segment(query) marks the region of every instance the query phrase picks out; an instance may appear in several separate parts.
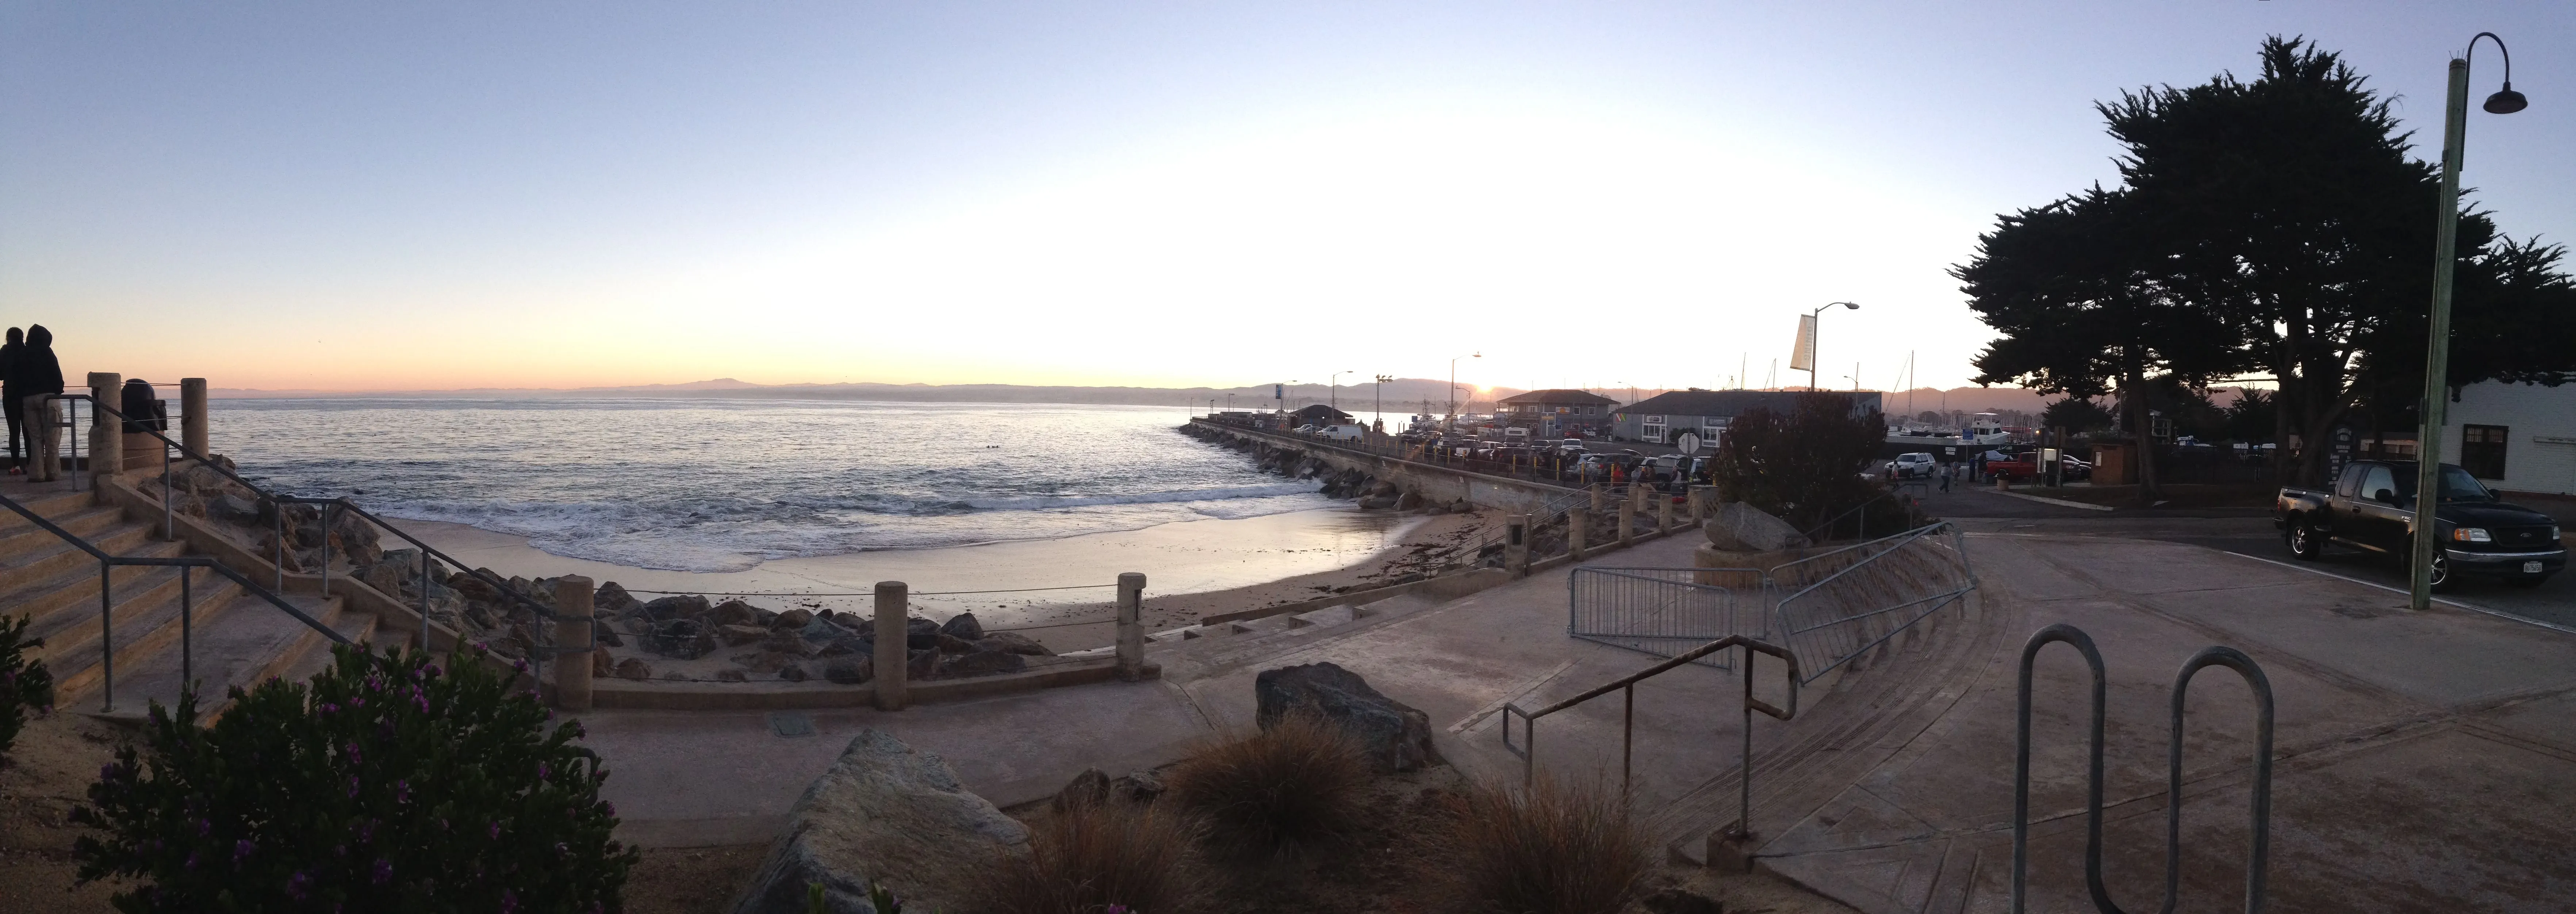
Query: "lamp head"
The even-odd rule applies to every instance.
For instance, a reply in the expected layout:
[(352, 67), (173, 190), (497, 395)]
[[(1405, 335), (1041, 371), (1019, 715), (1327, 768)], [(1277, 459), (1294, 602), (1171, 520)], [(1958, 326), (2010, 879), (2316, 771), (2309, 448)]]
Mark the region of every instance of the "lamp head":
[(2511, 88), (2510, 81), (2505, 81), (2502, 90), (2490, 96), (2483, 104), (2483, 110), (2495, 114), (2510, 114), (2524, 110), (2528, 104), (2525, 96)]
[(1841, 303), (1848, 309), (1856, 310), (1860, 307), (1857, 303), (1847, 302)]

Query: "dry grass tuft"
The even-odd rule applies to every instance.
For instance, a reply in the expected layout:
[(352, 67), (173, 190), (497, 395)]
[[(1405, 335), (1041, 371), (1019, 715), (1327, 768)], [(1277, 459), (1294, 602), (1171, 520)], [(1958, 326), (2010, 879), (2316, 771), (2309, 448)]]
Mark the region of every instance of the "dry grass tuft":
[(1111, 801), (1075, 803), (1051, 812), (1032, 829), (1032, 854), (1003, 868), (986, 890), (985, 908), (999, 914), (1098, 914), (1118, 906), (1142, 914), (1188, 914), (1202, 903), (1195, 871), (1197, 828), (1187, 818), (1158, 807)]
[(1636, 828), (1617, 792), (1595, 785), (1578, 787), (1542, 779), (1530, 790), (1518, 790), (1491, 784), (1478, 785), (1456, 800), (1435, 864), (1427, 874), (1437, 885), (1437, 908), (1458, 912), (1511, 912), (1515, 914), (1616, 914), (1636, 899), (1654, 864), (1648, 841)]
[(1360, 743), (1340, 725), (1308, 713), (1291, 713), (1274, 722), (1268, 729), (1240, 739), (1206, 745), (1176, 765), (1167, 775), (1164, 802), (1175, 803), (1202, 820), (1211, 850), (1236, 861), (1298, 857), (1345, 839), (1361, 823), (1372, 772)]

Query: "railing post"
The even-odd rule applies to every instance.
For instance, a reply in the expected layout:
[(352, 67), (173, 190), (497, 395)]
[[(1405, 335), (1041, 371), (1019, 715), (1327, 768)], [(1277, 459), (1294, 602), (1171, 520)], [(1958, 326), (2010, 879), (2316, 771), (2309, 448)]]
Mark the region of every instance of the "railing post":
[(1634, 497), (1621, 500), (1618, 507), (1618, 518), (1617, 541), (1622, 548), (1632, 545), (1634, 540), (1634, 533), (1633, 529), (1636, 505)]
[(326, 599), (330, 596), (330, 583), (332, 510), (336, 505), (326, 502), (320, 506), (319, 517), (321, 536), (319, 571), (319, 594)]
[(1714, 487), (1707, 485), (1694, 485), (1689, 488), (1688, 497), (1688, 510), (1689, 522), (1694, 528), (1706, 522), (1709, 508), (1709, 499)]
[(192, 657), (192, 579), (194, 568), (190, 566), (180, 566), (182, 639), (182, 688), (194, 689)]
[(1589, 510), (1597, 512), (1603, 509), (1604, 491), (1603, 485), (1599, 483), (1588, 483), (1586, 487), (1589, 494)]
[(122, 375), (115, 372), (89, 372), (87, 378), (92, 397), (92, 412), (89, 469), (93, 484), (103, 470), (106, 475), (118, 475), (123, 469), (121, 424), (102, 406), (117, 402), (121, 394)]
[(1569, 552), (1574, 560), (1580, 562), (1587, 558), (1587, 538), (1592, 517), (1592, 511), (1584, 508), (1570, 508), (1568, 512), (1569, 524), (1568, 534)]
[(1657, 521), (1658, 533), (1668, 535), (1674, 530), (1674, 516), (1672, 500), (1669, 495), (1661, 492), (1655, 492), (1655, 499), (1657, 506)]
[(203, 378), (184, 378), (180, 381), (182, 404), (182, 442), (185, 452), (199, 458), (209, 458), (208, 420), (206, 414), (208, 395), (207, 381)]
[(113, 693), (112, 592), (111, 563), (103, 559), (100, 563), (100, 574), (102, 674), (102, 714), (114, 711)]
[(560, 649), (576, 645), (593, 645), (593, 581), (584, 575), (566, 575), (557, 579), (555, 594), (554, 644), (557, 651), (554, 679), (557, 707), (563, 711), (580, 712), (591, 710), (593, 703), (593, 663), (588, 653), (577, 655), (563, 654)]
[(1117, 673), (1122, 680), (1135, 681), (1142, 678), (1144, 635), (1141, 617), (1141, 600), (1147, 577), (1143, 573), (1129, 572), (1118, 575), (1117, 583), (1116, 635), (1115, 648)]
[(1530, 562), (1530, 514), (1514, 514), (1506, 517), (1505, 546), (1505, 568), (1514, 575), (1527, 575)]
[(421, 578), (421, 600), (418, 633), (418, 649), (424, 653), (430, 652), (431, 647), (430, 632), (432, 600), (431, 595), (431, 560), (428, 548), (422, 548), (418, 550), (421, 560), (420, 574)]
[(874, 587), (874, 704), (879, 711), (900, 711), (908, 704), (907, 674), (908, 655), (908, 584), (898, 581), (880, 581)]

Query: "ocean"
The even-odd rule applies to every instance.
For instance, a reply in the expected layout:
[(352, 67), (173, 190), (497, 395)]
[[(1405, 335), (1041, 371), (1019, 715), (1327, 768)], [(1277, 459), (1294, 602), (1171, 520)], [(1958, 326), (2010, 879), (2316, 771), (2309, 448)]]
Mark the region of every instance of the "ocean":
[(1246, 457), (1177, 434), (1187, 411), (1178, 407), (701, 400), (233, 399), (208, 405), (214, 450), (231, 456), (247, 478), (299, 494), (344, 495), (389, 518), (454, 522), (518, 536), (554, 555), (667, 571), (732, 572), (775, 559), (1076, 536), (1206, 518), (1243, 518), (1336, 506), (1311, 483), (1260, 473)]

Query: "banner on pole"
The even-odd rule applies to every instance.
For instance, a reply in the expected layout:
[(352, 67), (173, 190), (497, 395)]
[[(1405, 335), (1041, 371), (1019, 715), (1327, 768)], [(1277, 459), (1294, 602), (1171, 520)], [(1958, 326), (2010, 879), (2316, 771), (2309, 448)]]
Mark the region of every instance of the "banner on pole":
[(1793, 370), (1814, 371), (1817, 317), (1813, 314), (1800, 316), (1797, 334), (1789, 367)]

